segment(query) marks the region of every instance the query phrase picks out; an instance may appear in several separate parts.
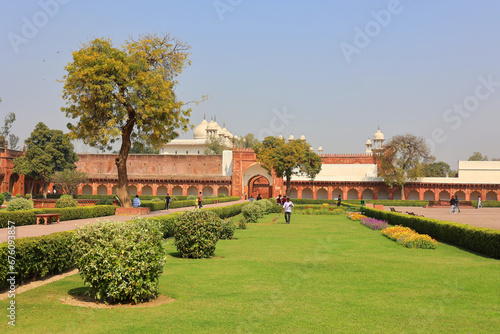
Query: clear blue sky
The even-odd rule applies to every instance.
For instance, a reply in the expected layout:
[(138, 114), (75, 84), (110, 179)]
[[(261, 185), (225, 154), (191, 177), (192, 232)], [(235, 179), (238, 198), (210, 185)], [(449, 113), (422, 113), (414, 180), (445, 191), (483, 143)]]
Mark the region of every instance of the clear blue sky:
[[(386, 138), (409, 132), (432, 140), (435, 156), (456, 168), (458, 160), (466, 160), (474, 150), (500, 159), (499, 141), (500, 137), (500, 1), (481, 0), (319, 1), (210, 0), (166, 1), (25, 0), (21, 1), (2, 1), (0, 27), (0, 98), (0, 120), (9, 112), (15, 112), (18, 119), (11, 130), (24, 141), (40, 120), (52, 128), (67, 131), (66, 125), (69, 121), (59, 109), (65, 104), (61, 98), (62, 84), (57, 82), (64, 74), (64, 65), (72, 60), (71, 53), (83, 43), (98, 37), (110, 37), (118, 45), (132, 35), (167, 32), (190, 44), (192, 64), (181, 76), (177, 92), (185, 101), (209, 95), (209, 101), (193, 107), (192, 123), (198, 124), (206, 113), (207, 118), (215, 115), (220, 124), (225, 121), (229, 130), (239, 136), (247, 133), (304, 136), (315, 149), (321, 144), (325, 153), (363, 153), (366, 139), (371, 138), (379, 125)], [(276, 113), (291, 115), (280, 119)]]

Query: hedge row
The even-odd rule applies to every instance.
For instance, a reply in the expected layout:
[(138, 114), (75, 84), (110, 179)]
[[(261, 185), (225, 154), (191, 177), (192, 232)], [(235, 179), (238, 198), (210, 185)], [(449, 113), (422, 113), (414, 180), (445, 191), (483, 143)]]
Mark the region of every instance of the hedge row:
[(31, 225), (36, 224), (36, 214), (53, 213), (61, 214), (60, 221), (63, 221), (79, 219), (92, 218), (114, 215), (116, 208), (115, 206), (110, 206), (105, 205), (101, 206), (74, 207), (68, 208), (49, 208), (15, 211), (0, 211), (0, 228), (4, 228), (8, 226), (8, 221), (11, 221), (15, 222), (16, 226)]
[(471, 226), (470, 225), (444, 221), (430, 218), (412, 216), (404, 214), (390, 212), (364, 207), (363, 211), (365, 215), (376, 219), (385, 220), (392, 225), (400, 225), (408, 227), (419, 233), (428, 235), (438, 240), (495, 258), (500, 259), (500, 231), (498, 230)]
[[(413, 206), (413, 207), (429, 205), (429, 201), (421, 200), (379, 200), (365, 199), (367, 200), (362, 200), (366, 203), (364, 204), (371, 203), (379, 205), (392, 206)], [(292, 199), (293, 204), (321, 204), (325, 203), (332, 204), (336, 204), (337, 200), (313, 199)], [(361, 205), (361, 200), (342, 200), (341, 203), (344, 204)]]
[[(31, 279), (45, 276), (49, 274), (56, 274), (75, 267), (75, 261), (72, 250), (73, 243), (72, 238), (76, 231), (65, 231), (42, 236), (15, 239), (15, 258), (16, 260), (15, 269), (18, 273), (16, 277), (18, 284)], [(167, 215), (145, 218), (138, 218), (158, 221), (161, 225), (162, 233), (165, 238), (173, 236), (176, 222), (178, 217), (183, 213), (178, 212)], [(0, 289), (7, 287), (6, 275), (10, 271), (8, 265), (8, 242), (0, 243)], [(230, 206), (204, 209), (203, 210), (213, 211), (221, 218), (228, 218), (239, 214), (244, 203), (239, 203)], [(64, 209), (44, 209), (46, 213), (48, 210), (66, 210)], [(82, 209), (93, 208), (91, 207), (79, 208)], [(114, 207), (107, 207), (113, 209), (114, 214)]]
[[(10, 255), (15, 257), (16, 284), (19, 284), (32, 278), (43, 277), (49, 274), (57, 274), (66, 270), (74, 268), (75, 264), (72, 248), (74, 231), (68, 231), (66, 232), (60, 232), (42, 236), (17, 239), (15, 241), (15, 255)], [(0, 289), (7, 287), (9, 283), (6, 279), (7, 274), (10, 270), (8, 265), (9, 245), (8, 241), (0, 244)]]
[[(216, 201), (218, 201), (221, 203), (241, 200), (239, 196), (232, 196), (230, 197), (208, 198), (204, 198), (201, 205), (212, 204)], [(170, 203), (170, 208), (174, 209), (175, 208), (188, 207), (192, 206), (193, 207), (198, 205), (198, 200), (177, 200)], [(164, 210), (166, 206), (165, 202), (157, 202), (141, 201), (141, 207), (150, 207), (151, 211), (160, 210)]]

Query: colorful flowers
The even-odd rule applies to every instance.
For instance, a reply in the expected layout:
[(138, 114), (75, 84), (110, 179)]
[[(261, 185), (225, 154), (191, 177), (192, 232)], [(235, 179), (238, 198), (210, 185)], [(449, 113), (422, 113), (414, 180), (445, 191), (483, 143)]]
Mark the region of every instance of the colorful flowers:
[(355, 212), (349, 212), (348, 214), (347, 212), (347, 217), (352, 220), (357, 221), (359, 221), (364, 218), (368, 218), (367, 217), (359, 213)]
[(382, 234), (398, 243), (403, 245), (408, 248), (436, 249), (438, 242), (427, 235), (419, 234), (410, 228), (399, 225), (393, 227), (387, 228), (381, 231)]
[(372, 218), (365, 217), (360, 219), (360, 223), (368, 227), (373, 230), (378, 230), (385, 229), (388, 227), (388, 223), (385, 221)]

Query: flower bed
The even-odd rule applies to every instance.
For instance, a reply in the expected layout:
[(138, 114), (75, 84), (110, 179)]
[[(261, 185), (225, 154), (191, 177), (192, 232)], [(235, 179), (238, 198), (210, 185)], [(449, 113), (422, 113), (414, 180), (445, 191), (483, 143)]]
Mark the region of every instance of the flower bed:
[(387, 237), (408, 248), (436, 249), (438, 242), (427, 235), (419, 234), (410, 228), (399, 225), (393, 227), (387, 228), (380, 232)]
[(364, 218), (368, 218), (367, 217), (359, 213), (355, 212), (348, 212), (347, 215), (348, 218), (355, 221), (359, 221)]
[(360, 222), (361, 224), (366, 226), (373, 230), (380, 230), (385, 229), (388, 227), (388, 223), (385, 221), (367, 217), (365, 218), (361, 218)]

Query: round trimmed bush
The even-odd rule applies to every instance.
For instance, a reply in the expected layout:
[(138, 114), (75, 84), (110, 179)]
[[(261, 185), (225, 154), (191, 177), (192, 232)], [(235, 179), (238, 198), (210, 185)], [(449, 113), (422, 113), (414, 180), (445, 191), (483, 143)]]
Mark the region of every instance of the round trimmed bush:
[(2, 205), (4, 203), (5, 199), (3, 194), (0, 194), (0, 205)]
[(76, 207), (78, 206), (78, 202), (70, 195), (62, 195), (56, 202), (55, 207), (58, 208)]
[(102, 221), (92, 225), (88, 224), (76, 230), (74, 247), (77, 266), (84, 281), (85, 285), (89, 286), (93, 297), (105, 302), (127, 302), (132, 301), (136, 303), (149, 300), (158, 296), (158, 284), (165, 260), (165, 253), (162, 243), (162, 233), (157, 222), (146, 219), (142, 219), (126, 222)]
[(183, 213), (178, 219), (174, 232), (175, 244), (180, 254), (184, 258), (204, 258), (213, 257), (218, 239), (219, 233), (219, 228), (221, 219), (214, 213), (210, 211), (195, 209)]
[(241, 210), (241, 212), (243, 216), (244, 221), (247, 223), (256, 223), (258, 219), (263, 217), (264, 214), (263, 205), (256, 204), (256, 202), (252, 202), (244, 205)]
[(218, 195), (218, 197), (223, 198), (223, 197), (227, 197), (227, 194), (223, 193), (222, 193)]
[(223, 220), (221, 220), (218, 227), (219, 231), (218, 236), (219, 239), (233, 239), (235, 230), (236, 228), (235, 224), (231, 221), (227, 219)]
[(32, 196), (30, 195), (32, 194), (25, 194), (25, 198), (29, 200), (30, 200)]
[(188, 195), (190, 196), (187, 196), (186, 200), (193, 200), (197, 199), (197, 196), (192, 195)]
[(7, 211), (13, 211), (28, 210), (33, 209), (33, 201), (22, 198), (13, 198), (8, 202), (7, 207)]

